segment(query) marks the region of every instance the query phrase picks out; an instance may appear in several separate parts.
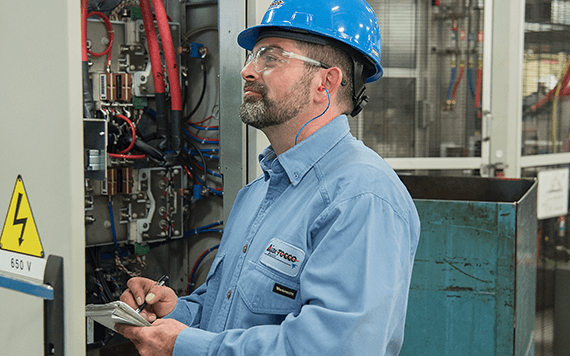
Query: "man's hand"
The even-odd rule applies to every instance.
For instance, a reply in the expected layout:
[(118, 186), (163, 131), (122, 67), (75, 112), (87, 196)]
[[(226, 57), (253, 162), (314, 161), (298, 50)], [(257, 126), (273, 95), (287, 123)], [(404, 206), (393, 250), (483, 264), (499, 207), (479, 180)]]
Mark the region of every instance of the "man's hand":
[(175, 342), (178, 334), (188, 326), (173, 319), (158, 319), (151, 326), (145, 327), (140, 327), (123, 324), (115, 324), (115, 330), (133, 342), (141, 356), (157, 356), (172, 355)]
[(146, 301), (147, 305), (144, 310), (139, 313), (146, 319), (151, 322), (170, 313), (175, 307), (177, 303), (177, 297), (174, 291), (168, 287), (157, 285), (155, 281), (146, 278), (134, 277), (127, 281), (128, 288), (122, 293), (120, 300), (126, 303), (134, 309), (136, 309)]

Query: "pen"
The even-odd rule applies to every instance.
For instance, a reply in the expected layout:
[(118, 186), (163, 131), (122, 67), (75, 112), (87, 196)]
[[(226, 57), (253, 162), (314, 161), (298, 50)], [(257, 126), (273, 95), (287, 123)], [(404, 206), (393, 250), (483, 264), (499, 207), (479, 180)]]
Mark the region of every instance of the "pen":
[[(169, 278), (167, 275), (163, 275), (156, 283), (153, 287), (158, 285), (162, 287)], [(146, 301), (136, 309), (136, 312), (139, 313), (146, 307), (147, 303)]]

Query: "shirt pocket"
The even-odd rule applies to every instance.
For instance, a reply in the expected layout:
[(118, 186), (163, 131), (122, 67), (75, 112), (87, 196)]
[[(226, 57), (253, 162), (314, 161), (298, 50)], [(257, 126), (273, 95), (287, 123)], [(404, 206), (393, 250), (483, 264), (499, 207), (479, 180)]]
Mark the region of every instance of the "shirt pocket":
[(300, 288), (300, 284), (296, 281), (278, 275), (259, 264), (248, 261), (238, 283), (238, 287), (239, 293), (244, 303), (252, 313), (261, 314), (269, 314), (286, 315), (300, 310), (301, 303)]

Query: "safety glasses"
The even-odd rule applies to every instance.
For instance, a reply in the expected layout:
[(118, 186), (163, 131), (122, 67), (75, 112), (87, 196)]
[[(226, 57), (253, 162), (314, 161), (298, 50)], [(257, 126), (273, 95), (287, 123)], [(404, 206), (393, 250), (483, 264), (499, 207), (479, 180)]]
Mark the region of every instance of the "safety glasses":
[(326, 69), (331, 67), (318, 61), (292, 52), (284, 51), (283, 49), (275, 47), (260, 47), (257, 51), (249, 54), (244, 65), (244, 67), (248, 65), (251, 62), (255, 71), (257, 72), (261, 72), (265, 70), (279, 68), (284, 66), (289, 63), (289, 59), (297, 59), (312, 65)]

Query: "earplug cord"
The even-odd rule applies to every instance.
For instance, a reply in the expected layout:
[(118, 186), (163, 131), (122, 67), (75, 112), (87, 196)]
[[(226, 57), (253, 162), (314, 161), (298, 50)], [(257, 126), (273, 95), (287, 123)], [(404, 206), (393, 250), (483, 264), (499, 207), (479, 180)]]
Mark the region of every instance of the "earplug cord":
[(328, 109), (329, 109), (330, 105), (330, 95), (326, 87), (324, 87), (322, 88), (326, 91), (328, 99), (328, 104), (325, 110), (319, 115), (310, 120), (304, 124), (298, 132), (295, 138), (295, 144), (296, 146), (297, 142), (299, 135), (306, 125), (325, 114)]

